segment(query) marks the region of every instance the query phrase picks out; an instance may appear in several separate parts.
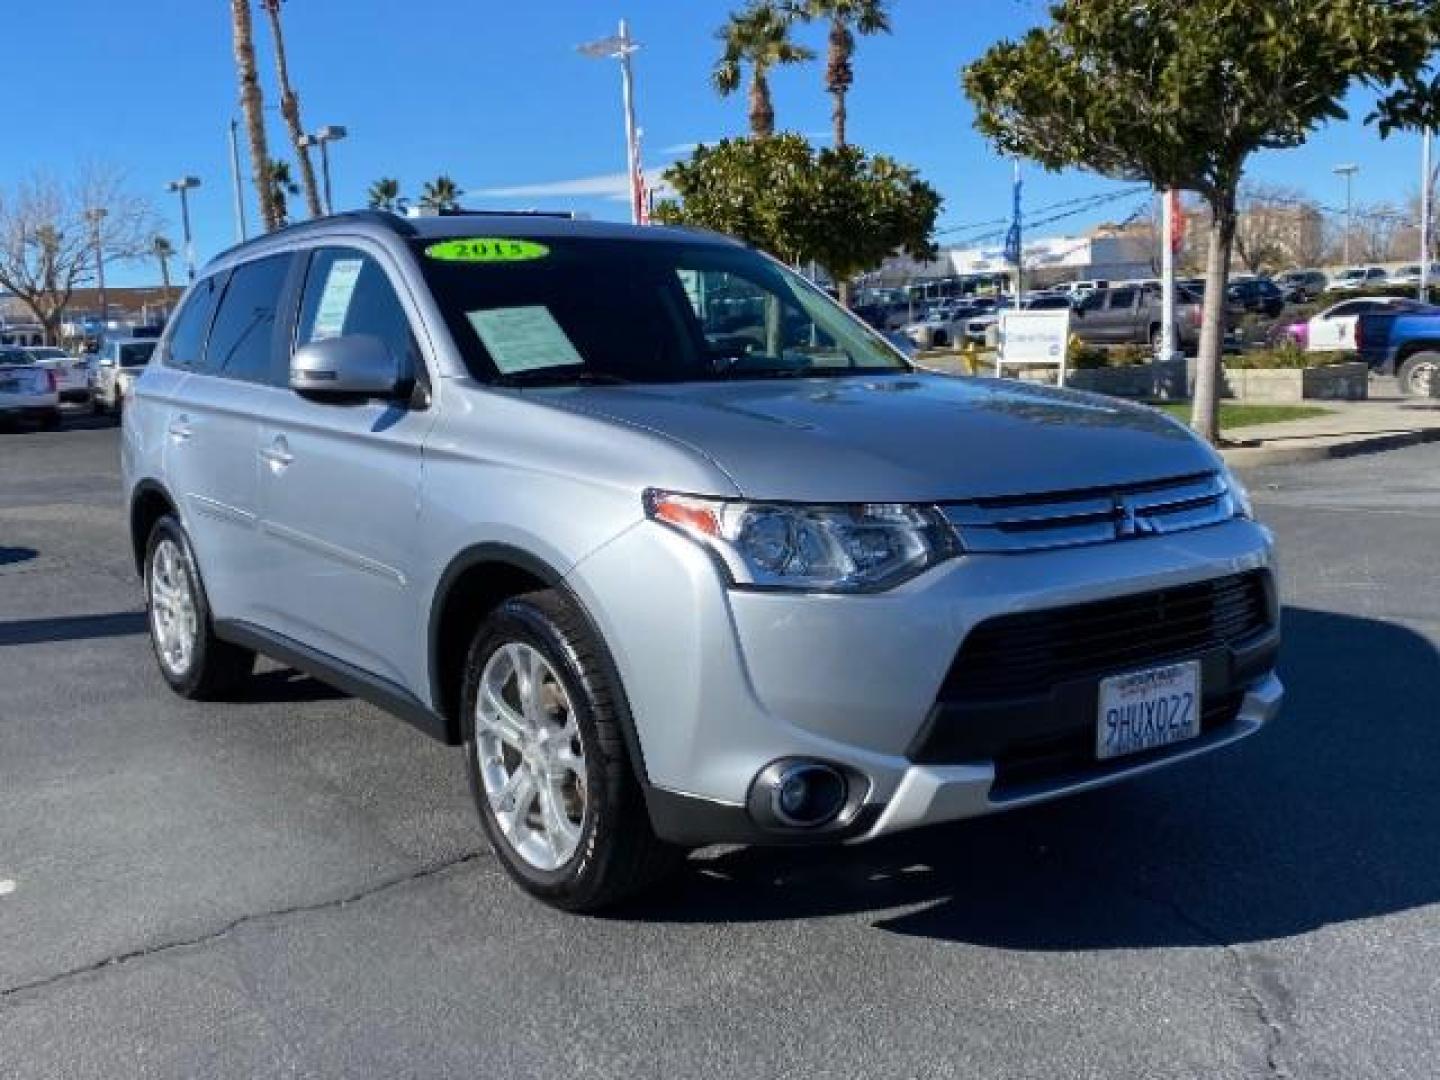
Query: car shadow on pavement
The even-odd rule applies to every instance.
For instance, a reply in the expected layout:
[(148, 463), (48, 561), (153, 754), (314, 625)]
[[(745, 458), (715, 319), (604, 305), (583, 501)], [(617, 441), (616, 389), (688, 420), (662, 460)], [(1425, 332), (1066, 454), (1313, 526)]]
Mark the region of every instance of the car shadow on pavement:
[[(142, 611), (73, 616), (66, 616), (6, 621), (0, 621), (0, 647), (84, 640), (145, 634), (147, 630), (146, 614)], [(0, 552), (17, 550), (0, 548)]]
[(349, 697), (347, 693), (296, 670), (282, 667), (261, 669), (224, 700), (231, 704), (264, 704), (313, 702), (345, 699)]
[(1229, 944), (1297, 935), (1324, 925), (1389, 914), (1440, 901), (1440, 655), (1427, 639), (1397, 624), (1303, 609), (1287, 609), (1282, 674), (1289, 692), (1283, 713), (1267, 730), (1233, 748), (1099, 792), (1008, 814), (925, 830), (850, 849), (737, 849), (696, 857), (672, 886), (623, 912), (624, 917), (660, 922), (767, 921), (830, 915), (874, 915), (874, 926), (899, 934), (1020, 950), (1064, 950)]

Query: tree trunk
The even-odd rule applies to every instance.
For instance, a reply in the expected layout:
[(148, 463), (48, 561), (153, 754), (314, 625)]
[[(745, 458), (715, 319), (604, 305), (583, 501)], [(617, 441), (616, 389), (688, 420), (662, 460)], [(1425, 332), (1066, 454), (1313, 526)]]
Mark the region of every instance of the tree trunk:
[(168, 265), (168, 256), (162, 254), (157, 256), (160, 266), (162, 278), (163, 294), (165, 298), (167, 305), (172, 303), (173, 299), (171, 293), (171, 280)]
[(266, 232), (277, 228), (277, 215), (268, 176), (269, 158), (263, 116), (263, 100), (256, 66), (250, 0), (231, 0), (234, 53), (240, 88), (240, 101), (245, 117), (252, 168), (252, 180), (258, 195), (261, 220)]
[(853, 82), (853, 60), (854, 38), (844, 20), (835, 19), (830, 22), (826, 79), (827, 90), (832, 98), (832, 117), (834, 144), (837, 148), (847, 145), (847, 107), (846, 102), (848, 91)]
[(1226, 327), (1229, 264), (1236, 230), (1235, 196), (1233, 191), (1224, 194), (1216, 204), (1212, 204), (1212, 218), (1208, 233), (1205, 297), (1193, 400), (1192, 428), (1212, 444), (1219, 440), (1218, 408), (1221, 377), (1221, 363)]
[(752, 136), (756, 138), (768, 138), (774, 134), (775, 116), (767, 76), (763, 70), (757, 68), (752, 75), (749, 92), (749, 119)]
[(297, 96), (290, 81), (280, 13), (281, 0), (264, 0), (262, 5), (268, 16), (273, 38), (277, 76), (281, 97), (280, 110), (287, 124), (292, 144), (296, 154), (309, 215), (313, 218), (323, 215), (329, 208), (323, 207), (308, 146), (304, 144), (304, 133)]

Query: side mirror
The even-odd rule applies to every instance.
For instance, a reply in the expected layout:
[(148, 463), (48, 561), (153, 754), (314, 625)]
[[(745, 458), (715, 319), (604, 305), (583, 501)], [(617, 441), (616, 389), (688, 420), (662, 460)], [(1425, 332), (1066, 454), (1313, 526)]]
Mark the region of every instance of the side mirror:
[(291, 389), (299, 393), (319, 397), (393, 397), (400, 389), (400, 364), (384, 341), (372, 335), (357, 334), (324, 339), (301, 346), (291, 357), (289, 382)]

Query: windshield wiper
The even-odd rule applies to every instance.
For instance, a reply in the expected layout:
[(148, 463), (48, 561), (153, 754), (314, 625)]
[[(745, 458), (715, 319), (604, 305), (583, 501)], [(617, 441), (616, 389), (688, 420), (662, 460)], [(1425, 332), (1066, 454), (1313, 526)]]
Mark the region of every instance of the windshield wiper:
[(543, 368), (503, 374), (494, 379), (495, 385), (518, 387), (560, 386), (565, 385), (626, 385), (631, 381), (613, 373), (569, 368)]

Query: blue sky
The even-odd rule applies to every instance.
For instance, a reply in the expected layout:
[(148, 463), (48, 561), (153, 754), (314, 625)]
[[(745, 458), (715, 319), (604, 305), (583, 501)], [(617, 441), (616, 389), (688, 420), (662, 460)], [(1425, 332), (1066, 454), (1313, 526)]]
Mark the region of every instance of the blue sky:
[[(644, 46), (635, 63), (647, 169), (653, 177), (687, 145), (744, 131), (744, 95), (722, 101), (707, 86), (715, 51), (713, 32), (733, 4), (712, 0), (408, 0), (293, 0), (285, 10), (291, 65), (308, 127), (344, 123), (351, 138), (333, 148), (337, 206), (360, 206), (370, 180), (390, 173), (409, 190), (446, 171), (471, 193), (466, 205), (579, 209), (601, 217), (623, 218), (626, 204), (596, 193), (613, 188), (624, 167), (616, 65), (578, 56), (576, 43), (612, 32), (623, 14)], [(198, 254), (205, 259), (234, 241), (225, 134), (237, 97), (225, 0), (61, 0), (7, 4), (5, 67), (12, 105), (0, 165), (0, 187), (37, 168), (61, 176), (86, 159), (120, 165), (136, 189), (153, 193), (179, 245), (178, 209), (163, 182), (188, 172), (204, 179), (192, 202)], [(851, 140), (913, 164), (945, 195), (942, 228), (995, 219), (1008, 213), (1010, 170), (973, 131), (970, 110), (958, 86), (958, 69), (998, 38), (1016, 35), (1044, 16), (1038, 0), (893, 0), (894, 35), (861, 41), (850, 111)], [(1403, 135), (1384, 142), (1360, 123), (1368, 102), (1351, 101), (1352, 122), (1327, 127), (1302, 149), (1259, 156), (1250, 169), (1251, 178), (1301, 187), (1331, 206), (1343, 202), (1341, 182), (1329, 171), (1335, 163), (1357, 161), (1356, 202), (1402, 201), (1418, 187), (1418, 137)], [(773, 84), (780, 127), (820, 135), (830, 126), (820, 64), (778, 73)], [(1051, 175), (1029, 169), (1025, 201), (1030, 208), (1117, 188), (1112, 181), (1082, 173)], [(1045, 230), (1068, 232), (1125, 214), (1134, 202), (1122, 202)], [(147, 283), (159, 275), (147, 264), (112, 270), (116, 283)], [(273, 105), (268, 30), (256, 16), (268, 105)], [(280, 116), (268, 113), (272, 152), (285, 148)], [(820, 27), (808, 34), (816, 48), (824, 46)], [(961, 228), (948, 235), (957, 239), (978, 231)]]

